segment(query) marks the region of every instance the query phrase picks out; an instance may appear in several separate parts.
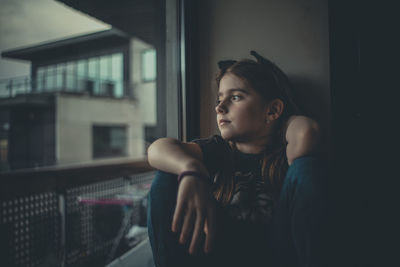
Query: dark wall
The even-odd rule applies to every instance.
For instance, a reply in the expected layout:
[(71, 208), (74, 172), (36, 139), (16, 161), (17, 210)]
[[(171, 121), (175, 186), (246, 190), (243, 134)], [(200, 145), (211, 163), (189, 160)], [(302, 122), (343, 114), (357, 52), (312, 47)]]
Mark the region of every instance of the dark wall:
[(306, 1), (290, 0), (278, 0), (260, 1), (256, 0), (240, 1), (221, 0), (217, 1), (209, 0), (197, 2), (198, 25), (197, 38), (199, 42), (199, 61), (198, 66), (199, 72), (200, 112), (200, 136), (205, 137), (218, 132), (215, 113), (216, 85), (214, 77), (218, 70), (217, 61), (225, 59), (232, 59), (253, 58), (250, 54), (250, 50), (254, 50), (275, 63), (286, 73), (293, 84), (295, 92), (299, 97), (300, 103), (308, 114), (318, 120), (323, 130), (323, 145), (321, 150), (329, 156), (331, 141), (331, 113), (330, 100), (329, 51), (328, 0), (310, 0)]
[[(393, 134), (398, 119), (390, 100), (398, 101), (397, 92), (398, 85), (394, 55), (398, 53), (392, 45), (397, 31), (394, 21), (393, 6), (389, 6), (382, 2), (371, 3), (358, 1), (331, 1), (329, 3), (330, 29), (330, 53), (333, 144), (334, 159), (332, 163), (331, 195), (335, 202), (331, 228), (336, 238), (332, 249), (341, 248), (337, 258), (343, 258), (341, 266), (398, 266), (393, 262), (394, 248), (391, 241), (393, 235), (392, 228), (393, 201), (390, 196), (398, 195), (397, 187), (393, 185), (398, 176), (393, 170), (397, 150), (394, 145), (396, 138)], [(394, 189), (395, 193), (390, 193)]]

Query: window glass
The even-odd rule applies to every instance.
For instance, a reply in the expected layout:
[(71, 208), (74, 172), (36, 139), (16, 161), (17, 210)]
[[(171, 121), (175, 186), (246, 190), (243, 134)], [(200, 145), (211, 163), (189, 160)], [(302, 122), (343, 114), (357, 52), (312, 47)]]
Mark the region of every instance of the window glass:
[(93, 126), (93, 158), (116, 157), (126, 157), (126, 148), (127, 140), (126, 127), (122, 126)]
[(120, 80), (122, 79), (123, 71), (122, 73), (123, 68), (122, 55), (121, 53), (114, 53), (116, 54), (112, 54), (112, 69), (111, 76), (112, 74), (112, 79), (116, 80)]
[(63, 77), (65, 80), (65, 86), (66, 91), (76, 91), (76, 79), (77, 81), (76, 72), (76, 66), (75, 62), (71, 61), (69, 62), (67, 62), (65, 68), (65, 74)]
[(107, 56), (101, 56), (100, 59), (100, 79), (102, 80), (106, 80), (110, 78), (111, 76), (111, 70), (110, 72), (111, 64), (111, 59), (110, 55), (105, 55)]
[(99, 93), (99, 58), (97, 57), (93, 57), (95, 58), (89, 58), (88, 63), (88, 83), (87, 90), (88, 88), (90, 94), (93, 95), (98, 95)]
[(111, 73), (110, 69), (111, 65), (111, 57), (108, 55), (104, 56), (101, 56), (100, 59), (99, 63), (100, 67), (100, 81), (99, 79), (100, 87), (100, 94), (102, 95), (106, 95), (113, 96), (114, 94), (114, 85), (110, 78), (111, 77)]
[(114, 93), (115, 97), (122, 97), (123, 95), (123, 62), (122, 53), (116, 53), (112, 55), (111, 60), (111, 78), (115, 86), (115, 88)]
[(38, 92), (40, 92), (44, 91), (45, 83), (46, 68), (44, 67), (39, 67), (37, 71), (36, 82), (36, 88)]
[(77, 91), (81, 92), (86, 90), (87, 76), (87, 60), (83, 59), (77, 61)]
[(142, 52), (142, 77), (143, 81), (154, 81), (156, 78), (156, 52), (154, 49), (150, 49)]
[(48, 66), (47, 67), (47, 68), (45, 80), (46, 81), (45, 86), (45, 91), (55, 91), (56, 83), (56, 66), (52, 65)]
[[(133, 160), (144, 157), (150, 143), (159, 137), (165, 136), (165, 96), (165, 85), (158, 88), (157, 77), (166, 72), (157, 73), (157, 59), (161, 59), (165, 62), (166, 57), (157, 55), (156, 50), (165, 51), (164, 34), (155, 35), (155, 33), (165, 30), (164, 19), (151, 22), (147, 19), (155, 14), (160, 14), (164, 4), (158, 7), (142, 2), (145, 8), (134, 1), (115, 6), (110, 2), (104, 1), (104, 7), (90, 4), (83, 6), (71, 1), (38, 0), (38, 8), (32, 9), (26, 1), (14, 0), (19, 3), (14, 6), (26, 19), (6, 30), (0, 27), (1, 66), (14, 61), (26, 64), (24, 68), (16, 70), (0, 81), (0, 102), (14, 103), (8, 101), (26, 94), (34, 93), (35, 99), (26, 99), (26, 105), (15, 99), (15, 104), (8, 105), (4, 112), (11, 111), (8, 122), (10, 129), (18, 129), (26, 135), (12, 134), (6, 138), (9, 144), (7, 162), (9, 168), (0, 169), (9, 171), (41, 167), (96, 163), (97, 159), (92, 157), (92, 125), (126, 125), (126, 157)], [(131, 11), (138, 8), (146, 10), (141, 25)], [(110, 130), (109, 136), (118, 136), (122, 130)], [(111, 138), (111, 145), (117, 144), (120, 138)], [(1, 67), (0, 73), (4, 78), (6, 67)], [(43, 103), (42, 107), (31, 105), (27, 103)], [(6, 22), (8, 17), (14, 19), (6, 13), (2, 13)], [(114, 16), (103, 16), (109, 11)], [(44, 17), (42, 11), (49, 15)]]
[[(167, 55), (166, 6), (177, 1), (137, 1), (10, 0), (1, 2), (0, 15), (0, 172), (2, 177), (21, 178), (18, 183), (3, 181), (0, 202), (0, 229), (12, 229), (0, 237), (0, 246), (3, 250), (2, 266), (115, 266), (111, 263), (140, 243), (147, 232), (146, 227), (145, 201), (139, 202), (135, 194), (132, 205), (94, 205), (81, 202), (85, 195), (91, 200), (100, 196), (114, 198), (127, 183), (142, 182), (148, 168), (142, 168), (148, 146), (156, 139), (166, 136), (166, 98), (166, 75), (166, 69), (155, 66), (166, 66), (172, 55)], [(179, 100), (169, 96), (169, 104), (177, 106)], [(139, 230), (140, 236), (125, 236)], [(167, 10), (177, 10), (177, 6), (171, 4)], [(127, 173), (121, 166), (129, 166)], [(149, 251), (146, 261), (152, 258)]]
[(55, 79), (56, 85), (55, 83), (54, 91), (60, 91), (65, 89), (65, 79), (66, 73), (65, 64), (63, 63), (58, 63), (55, 70)]

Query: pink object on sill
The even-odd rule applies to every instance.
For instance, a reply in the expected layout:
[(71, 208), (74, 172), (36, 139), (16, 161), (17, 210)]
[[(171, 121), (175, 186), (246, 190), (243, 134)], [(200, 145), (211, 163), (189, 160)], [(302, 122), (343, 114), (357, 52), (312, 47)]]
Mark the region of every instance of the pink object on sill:
[(133, 200), (121, 199), (91, 199), (87, 198), (89, 199), (78, 199), (78, 202), (81, 203), (90, 204), (109, 205), (132, 205), (134, 201)]

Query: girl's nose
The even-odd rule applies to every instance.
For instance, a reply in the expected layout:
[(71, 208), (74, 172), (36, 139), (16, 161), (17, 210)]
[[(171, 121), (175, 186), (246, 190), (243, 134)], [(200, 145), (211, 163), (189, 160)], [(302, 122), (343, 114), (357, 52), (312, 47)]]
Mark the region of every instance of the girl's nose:
[(227, 111), (227, 110), (226, 106), (223, 101), (221, 101), (216, 107), (216, 111), (217, 115), (219, 113), (226, 113)]

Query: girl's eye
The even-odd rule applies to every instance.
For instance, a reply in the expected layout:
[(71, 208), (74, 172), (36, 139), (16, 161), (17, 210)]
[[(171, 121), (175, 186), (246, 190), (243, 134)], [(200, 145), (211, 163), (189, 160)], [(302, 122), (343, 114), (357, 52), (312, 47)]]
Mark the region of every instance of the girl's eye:
[(241, 99), (241, 96), (237, 95), (232, 95), (231, 99), (235, 101), (237, 101)]
[[(234, 101), (238, 101), (242, 99), (243, 98), (239, 95), (233, 95), (229, 98)], [(219, 105), (221, 102), (221, 100), (217, 99), (216, 101), (216, 105)]]

